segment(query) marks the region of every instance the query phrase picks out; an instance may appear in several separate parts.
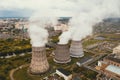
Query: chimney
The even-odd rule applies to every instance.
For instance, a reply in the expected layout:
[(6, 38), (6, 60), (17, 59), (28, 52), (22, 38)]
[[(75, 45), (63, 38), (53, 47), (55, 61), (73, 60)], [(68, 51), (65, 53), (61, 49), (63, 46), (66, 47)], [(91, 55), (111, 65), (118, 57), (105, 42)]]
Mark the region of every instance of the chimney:
[(32, 58), (29, 71), (30, 71), (31, 74), (37, 74), (46, 73), (44, 72), (48, 71), (49, 67), (48, 61), (47, 60), (45, 47), (32, 47)]
[(66, 44), (59, 44), (56, 46), (55, 55), (54, 61), (57, 63), (67, 63), (71, 61), (69, 50), (69, 46)]
[(84, 55), (84, 54), (81, 41), (74, 41), (74, 39), (71, 43), (70, 52), (71, 57), (83, 57)]

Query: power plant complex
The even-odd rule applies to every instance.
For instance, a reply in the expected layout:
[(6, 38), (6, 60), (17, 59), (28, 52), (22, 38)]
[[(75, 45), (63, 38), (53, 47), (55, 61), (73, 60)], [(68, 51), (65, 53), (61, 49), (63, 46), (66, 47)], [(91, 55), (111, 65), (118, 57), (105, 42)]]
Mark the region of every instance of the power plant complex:
[[(72, 41), (70, 49), (68, 45), (69, 44), (57, 44), (56, 49), (54, 52), (55, 54), (53, 61), (54, 59), (54, 62), (59, 63), (69, 63), (71, 61), (71, 57), (83, 57), (84, 55), (84, 53), (82, 47), (81, 41)], [(47, 60), (46, 54), (46, 50), (45, 47), (32, 47), (32, 58), (29, 71), (30, 71), (31, 74), (39, 74), (44, 73), (49, 70), (49, 64)]]
[[(39, 28), (39, 26), (35, 26), (32, 25), (30, 29), (31, 32), (30, 33), (32, 48), (32, 56), (31, 63), (29, 68), (29, 72), (32, 74), (39, 74), (47, 72), (49, 69), (49, 65), (46, 55), (46, 49), (45, 45), (47, 42), (47, 37), (48, 39), (47, 32), (44, 28)], [(84, 54), (81, 41), (78, 41), (72, 40), (70, 47), (69, 48), (69, 44), (65, 43), (58, 43), (55, 47), (54, 53), (53, 60), (55, 63), (65, 64), (71, 62), (71, 57), (77, 57), (75, 58), (83, 57), (84, 55)], [(42, 33), (38, 30), (44, 31), (42, 32), (45, 32), (45, 36), (40, 34)], [(36, 34), (40, 35), (37, 38)], [(32, 29), (35, 27), (36, 29), (37, 30)]]
[[(54, 57), (53, 61), (54, 59), (54, 62), (59, 63), (64, 63), (62, 64), (69, 63), (71, 61), (71, 57), (83, 57), (84, 55), (83, 48), (82, 50), (82, 45), (80, 41), (72, 41), (70, 49), (68, 45), (69, 44), (57, 44), (56, 48), (54, 52), (55, 53)], [(47, 60), (46, 53), (46, 48), (44, 47), (32, 47), (32, 57), (30, 66), (29, 71), (31, 74), (39, 74), (44, 73), (49, 70), (49, 64)]]

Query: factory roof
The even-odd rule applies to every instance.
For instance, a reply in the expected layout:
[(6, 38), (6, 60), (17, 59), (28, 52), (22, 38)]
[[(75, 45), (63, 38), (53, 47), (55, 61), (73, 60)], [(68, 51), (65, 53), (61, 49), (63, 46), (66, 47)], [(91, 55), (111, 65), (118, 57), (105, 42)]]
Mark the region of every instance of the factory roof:
[(71, 80), (82, 80), (82, 79), (78, 77), (75, 77)]
[(116, 56), (113, 54), (108, 56), (104, 59), (107, 59), (115, 62), (120, 63), (120, 59), (114, 57)]
[(114, 66), (115, 65), (110, 65), (108, 66), (107, 66), (105, 70), (107, 70), (116, 74), (120, 75), (120, 67)]
[(85, 57), (80, 60), (79, 63), (81, 63), (81, 64), (86, 62), (92, 59), (92, 57), (90, 56), (86, 57)]
[(71, 72), (66, 70), (62, 68), (57, 69), (58, 71), (67, 76), (71, 75)]
[(120, 45), (114, 48), (115, 49), (119, 49), (120, 51)]

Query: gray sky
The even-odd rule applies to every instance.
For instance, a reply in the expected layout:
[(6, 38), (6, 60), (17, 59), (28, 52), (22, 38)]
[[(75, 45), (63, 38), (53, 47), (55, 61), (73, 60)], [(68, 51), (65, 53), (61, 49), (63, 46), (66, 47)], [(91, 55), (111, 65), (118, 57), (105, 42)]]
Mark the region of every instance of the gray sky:
[[(119, 10), (117, 10), (118, 5), (120, 5), (120, 0), (0, 0), (0, 17), (3, 16), (29, 16), (33, 14), (31, 13), (39, 13), (39, 15), (44, 16), (42, 15), (47, 16), (52, 16), (50, 15), (59, 16), (73, 16), (73, 14), (79, 15), (79, 11), (80, 13), (83, 12), (89, 12), (93, 10), (99, 9), (100, 10), (107, 7), (109, 11), (109, 9), (110, 9), (115, 12)], [(96, 12), (96, 14), (100, 14), (98, 13)]]

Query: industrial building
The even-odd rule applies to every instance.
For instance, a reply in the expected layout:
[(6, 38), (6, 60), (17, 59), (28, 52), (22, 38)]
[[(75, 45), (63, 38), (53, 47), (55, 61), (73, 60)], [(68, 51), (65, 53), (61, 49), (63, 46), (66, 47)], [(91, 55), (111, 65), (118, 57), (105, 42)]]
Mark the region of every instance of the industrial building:
[(59, 44), (56, 46), (56, 50), (53, 52), (55, 53), (54, 60), (56, 63), (67, 63), (71, 61), (69, 50), (69, 46), (66, 44)]
[(71, 43), (70, 50), (70, 56), (73, 57), (83, 57), (84, 55), (83, 49), (81, 41), (74, 41), (74, 39)]
[[(113, 54), (111, 54), (109, 55), (102, 60), (104, 61), (99, 61), (98, 64), (98, 66), (96, 66), (96, 69), (100, 71), (101, 73), (102, 71), (102, 75), (103, 74), (110, 79), (116, 80), (120, 80), (120, 59), (119, 59), (115, 57), (117, 55)], [(97, 80), (103, 80), (101, 79), (103, 78), (99, 79)]]
[(120, 45), (116, 47), (113, 49), (113, 54), (117, 55), (116, 56), (116, 58), (120, 58)]
[(88, 56), (89, 57), (85, 57), (80, 60), (81, 61), (79, 61), (75, 63), (79, 66), (81, 66), (93, 60), (92, 57)]
[(29, 71), (31, 74), (39, 74), (44, 73), (49, 70), (49, 65), (47, 60), (45, 47), (32, 47), (32, 58), (30, 66)]
[(62, 77), (65, 79), (63, 80), (72, 80), (72, 76), (71, 72), (68, 71), (64, 69), (60, 68), (56, 70), (56, 74), (57, 74)]

